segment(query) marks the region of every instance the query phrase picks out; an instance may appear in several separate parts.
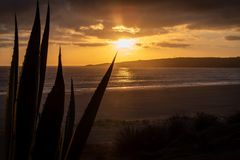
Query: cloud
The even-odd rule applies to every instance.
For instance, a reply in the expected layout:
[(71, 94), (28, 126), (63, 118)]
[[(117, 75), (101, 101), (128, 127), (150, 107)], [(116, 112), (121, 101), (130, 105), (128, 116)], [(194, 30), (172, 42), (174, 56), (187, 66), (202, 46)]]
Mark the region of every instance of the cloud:
[(226, 36), (225, 39), (231, 41), (240, 41), (240, 36), (229, 35), (231, 36)]
[(84, 31), (89, 30), (100, 30), (100, 31), (104, 29), (104, 25), (102, 23), (98, 23), (98, 24), (86, 26), (80, 26), (79, 29)]
[(153, 48), (152, 44), (138, 43), (136, 43), (136, 46), (143, 48)]
[[(1, 48), (10, 48), (8, 47), (12, 48), (14, 44), (12, 43), (14, 42), (5, 41), (3, 42), (1, 42), (0, 45)], [(20, 48), (21, 46), (25, 46), (28, 44), (25, 42), (20, 42), (19, 44)]]
[(152, 42), (150, 43), (137, 43), (136, 45), (143, 48), (154, 48), (158, 47), (171, 48), (187, 48), (193, 45), (185, 43), (180, 43), (164, 42)]
[(50, 43), (56, 45), (73, 45), (81, 47), (100, 47), (107, 46), (110, 44), (106, 42), (76, 42), (68, 41), (54, 40), (50, 40)]
[(141, 29), (137, 27), (127, 27), (123, 25), (120, 25), (112, 27), (112, 30), (115, 32), (120, 32), (120, 33), (124, 32), (128, 33), (135, 34), (139, 33)]
[(9, 42), (1, 42), (0, 45), (1, 48), (6, 48), (14, 46), (13, 45), (13, 43)]
[(96, 43), (88, 42), (90, 43), (82, 42), (84, 43), (80, 42), (82, 43), (73, 43), (73, 45), (76, 45), (82, 47), (100, 47), (109, 45), (109, 43)]
[(239, 26), (240, 22), (239, 14), (240, 14), (240, 0), (210, 0), (212, 1), (206, 0), (130, 0), (132, 1), (126, 0), (88, 0), (87, 2), (83, 0), (69, 0), (69, 3), (77, 9), (81, 8), (83, 11), (93, 15), (105, 17), (105, 19), (122, 22), (125, 22), (122, 24), (129, 26), (133, 26), (137, 24), (140, 28), (155, 27), (171, 26), (185, 24), (189, 24), (189, 28), (194, 29), (215, 29), (222, 28)]
[[(116, 39), (129, 37), (133, 38), (151, 35), (157, 35), (167, 33), (166, 27), (170, 28), (179, 25), (187, 25), (188, 29), (194, 30), (199, 29), (205, 29), (212, 30), (221, 29), (240, 28), (240, 0), (51, 0), (51, 38), (56, 39), (70, 40), (75, 41), (75, 40), (82, 41), (91, 35), (100, 39)], [(13, 33), (14, 29), (14, 12), (17, 13), (19, 21), (19, 28), (25, 30), (30, 30), (33, 22), (35, 10), (36, 1), (28, 0), (0, 0), (0, 34), (5, 33)], [(47, 0), (41, 0), (40, 3), (42, 25), (44, 23), (46, 11)]]
[(180, 43), (172, 43), (166, 42), (162, 42), (160, 43), (153, 43), (154, 46), (164, 47), (171, 48), (186, 48), (192, 46), (190, 44)]
[[(79, 24), (87, 26), (92, 22), (96, 22), (97, 19), (107, 20), (109, 23), (113, 24), (117, 22), (122, 22), (126, 26), (135, 26), (137, 23), (140, 28), (144, 27), (153, 27), (172, 26), (182, 24), (189, 24), (189, 28), (215, 28), (222, 27), (239, 26), (240, 0), (172, 0), (51, 0), (51, 5), (53, 12), (53, 21), (63, 25), (66, 21), (68, 25), (74, 25)], [(0, 14), (4, 21), (8, 20), (9, 16), (12, 15), (15, 11), (19, 14), (29, 15), (29, 12), (34, 12), (35, 1), (29, 0), (14, 0), (8, 1), (4, 0), (0, 0), (1, 4), (0, 10), (1, 8)], [(39, 6), (44, 10), (47, 0), (42, 0)], [(24, 18), (30, 22), (28, 17), (30, 16)]]
[(95, 30), (103, 30), (104, 29), (104, 25), (101, 23), (99, 23), (95, 25), (90, 25), (90, 29)]
[(56, 27), (56, 31), (60, 33), (65, 34), (70, 36), (74, 36), (74, 35), (78, 36), (82, 36), (85, 34), (83, 32), (79, 32), (73, 29), (67, 28)]

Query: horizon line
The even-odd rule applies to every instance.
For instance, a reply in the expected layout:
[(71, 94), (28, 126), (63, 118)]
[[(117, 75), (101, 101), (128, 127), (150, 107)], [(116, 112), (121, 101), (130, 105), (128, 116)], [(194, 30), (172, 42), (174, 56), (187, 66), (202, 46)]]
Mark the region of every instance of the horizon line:
[[(163, 58), (147, 59), (142, 59), (127, 61), (123, 61), (115, 62), (115, 64), (124, 63), (132, 62), (145, 61), (157, 60), (170, 59), (185, 58), (200, 58), (198, 59), (205, 58), (221, 58), (225, 59), (230, 58), (240, 58), (240, 56), (221, 56), (217, 57), (215, 56), (209, 57), (205, 57), (206, 56), (202, 57), (175, 57)], [(79, 65), (72, 65), (66, 64), (62, 66), (64, 67), (83, 67), (103, 65), (110, 64), (110, 62), (104, 62), (102, 63), (91, 64)], [(56, 63), (55, 65), (49, 64), (51, 65), (47, 65), (47, 67), (56, 67), (57, 65)], [(10, 67), (10, 63), (9, 65), (0, 65), (0, 67)], [(21, 67), (24, 65), (19, 65), (19, 67)]]

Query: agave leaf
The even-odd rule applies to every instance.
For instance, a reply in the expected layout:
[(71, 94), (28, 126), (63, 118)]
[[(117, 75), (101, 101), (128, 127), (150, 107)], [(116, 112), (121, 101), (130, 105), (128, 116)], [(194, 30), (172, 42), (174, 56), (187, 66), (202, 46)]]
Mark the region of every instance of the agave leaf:
[(103, 96), (110, 78), (114, 64), (115, 60), (117, 54), (116, 54), (109, 68), (98, 86), (87, 107), (79, 123), (71, 140), (71, 142), (66, 155), (65, 158), (65, 160), (75, 160), (79, 159), (82, 151), (84, 147), (92, 127), (97, 113), (99, 107)]
[(33, 137), (35, 128), (36, 110), (37, 103), (38, 83), (38, 67), (39, 57), (40, 35), (41, 30), (40, 27), (40, 22), (39, 7), (37, 2), (36, 14), (32, 30), (28, 44), (22, 69), (22, 72), (20, 80), (19, 85), (16, 108), (16, 142), (15, 155), (15, 159), (26, 160), (28, 159), (32, 142)]
[(18, 76), (18, 72), (19, 54), (19, 48), (18, 35), (18, 31), (17, 18), (15, 14), (15, 33), (14, 48), (13, 52), (11, 65), (10, 69), (9, 80), (9, 85), (7, 102), (6, 121), (5, 131), (6, 147), (6, 159), (11, 159), (13, 143), (13, 132), (15, 109), (16, 96), (17, 90)]
[[(63, 141), (63, 137), (64, 139), (63, 134), (60, 135), (59, 145), (57, 149), (56, 156), (55, 160), (56, 159), (57, 160), (61, 160), (62, 151)], [(61, 131), (61, 133), (62, 133), (62, 132)]]
[(62, 149), (62, 157), (65, 157), (65, 155), (67, 151), (69, 144), (71, 140), (71, 138), (73, 135), (74, 128), (75, 114), (75, 101), (74, 92), (73, 81), (71, 78), (71, 92), (69, 108), (67, 114), (65, 127), (65, 131), (63, 144)]
[(40, 160), (47, 159), (52, 160), (56, 159), (58, 150), (60, 143), (61, 127), (64, 111), (64, 99), (65, 89), (63, 76), (62, 71), (61, 54), (61, 50), (60, 50), (58, 66), (57, 74), (56, 78), (55, 83), (50, 93), (49, 93), (44, 106), (43, 111), (39, 120), (39, 122), (36, 134), (35, 145), (33, 150), (33, 154), (32, 156), (33, 160)]
[(41, 45), (40, 54), (40, 66), (39, 81), (39, 85), (38, 100), (37, 111), (37, 115), (39, 112), (39, 110), (41, 102), (42, 95), (44, 84), (45, 79), (46, 67), (48, 51), (49, 34), (50, 22), (50, 8), (48, 3), (48, 6), (46, 20), (44, 32)]

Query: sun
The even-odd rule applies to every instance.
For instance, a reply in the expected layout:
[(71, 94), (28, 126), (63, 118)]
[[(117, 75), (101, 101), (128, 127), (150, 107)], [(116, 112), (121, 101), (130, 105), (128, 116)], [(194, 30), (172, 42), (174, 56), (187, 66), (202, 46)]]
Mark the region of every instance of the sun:
[(134, 39), (120, 39), (114, 42), (114, 43), (118, 49), (131, 49), (135, 46), (136, 42)]

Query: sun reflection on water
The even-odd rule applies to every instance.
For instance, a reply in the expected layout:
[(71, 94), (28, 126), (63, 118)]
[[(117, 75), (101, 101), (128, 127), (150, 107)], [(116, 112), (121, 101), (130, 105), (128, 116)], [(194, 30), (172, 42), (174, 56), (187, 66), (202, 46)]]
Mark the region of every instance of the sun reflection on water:
[(121, 67), (123, 68), (119, 68), (118, 73), (117, 71), (116, 77), (118, 77), (118, 82), (121, 83), (128, 83), (132, 82), (132, 78), (133, 76), (129, 68)]

